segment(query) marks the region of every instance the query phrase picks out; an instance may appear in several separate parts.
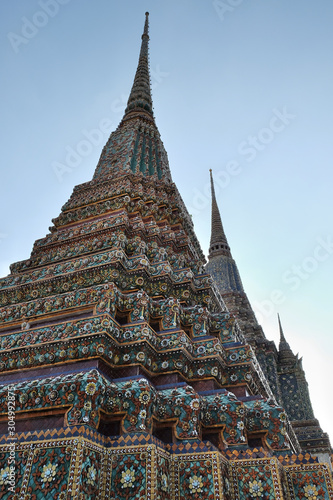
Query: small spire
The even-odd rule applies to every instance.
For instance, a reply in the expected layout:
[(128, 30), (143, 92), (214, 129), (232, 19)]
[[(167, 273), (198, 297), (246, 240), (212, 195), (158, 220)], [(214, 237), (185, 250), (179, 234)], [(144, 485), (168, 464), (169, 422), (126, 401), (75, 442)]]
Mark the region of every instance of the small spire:
[(280, 335), (280, 344), (283, 343), (287, 344), (286, 339), (285, 339), (281, 323), (279, 313), (276, 315), (278, 315), (278, 319)]
[(145, 19), (144, 32), (142, 36), (142, 39), (145, 35), (149, 37), (148, 32), (149, 30), (149, 12), (146, 12), (145, 14), (146, 18)]
[(212, 219), (211, 236), (208, 259), (209, 259), (206, 269), (213, 277), (221, 294), (235, 292), (244, 294), (244, 290), (235, 261), (233, 260), (229, 246), (223, 228), (221, 218), (216, 199), (213, 178), (211, 168), (210, 170), (212, 205)]
[(297, 360), (297, 356), (294, 355), (288, 343), (285, 338), (282, 327), (279, 314), (278, 315), (278, 319), (280, 335), (279, 352), (279, 361), (282, 363), (287, 364), (291, 362), (295, 362)]
[(219, 210), (216, 199), (213, 178), (212, 174), (212, 170), (210, 168), (211, 192), (212, 199), (211, 230), (211, 237), (209, 251), (209, 258), (219, 255), (226, 255), (231, 256), (230, 249), (223, 229), (222, 222)]
[(149, 13), (145, 12), (145, 17), (146, 15), (143, 33), (138, 65), (133, 84), (129, 97), (124, 115), (123, 120), (127, 120), (134, 116), (143, 115), (150, 120), (154, 120), (153, 113), (153, 108), (150, 83), (149, 60), (148, 54), (149, 30)]

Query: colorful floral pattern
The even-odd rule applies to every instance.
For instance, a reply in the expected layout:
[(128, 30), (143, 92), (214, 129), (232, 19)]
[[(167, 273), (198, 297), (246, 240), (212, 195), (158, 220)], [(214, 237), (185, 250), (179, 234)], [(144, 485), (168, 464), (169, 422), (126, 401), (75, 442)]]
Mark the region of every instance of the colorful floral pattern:
[[(92, 181), (76, 187), (45, 238), (36, 241), (29, 259), (12, 265), (10, 275), (0, 281), (0, 320), (9, 330), (0, 336), (0, 372), (29, 375), (37, 370), (36, 379), (12, 383), (17, 421), (26, 424), (25, 434), (19, 433), (15, 453), (15, 493), (8, 494), (9, 460), (8, 444), (0, 456), (0, 497), (8, 500), (77, 499), (151, 500), (188, 499), (223, 500), (280, 498), (277, 459), (235, 461), (230, 466), (223, 454), (248, 447), (247, 436), (251, 433), (263, 433), (269, 453), (286, 453), (289, 449), (286, 418), (282, 408), (267, 402), (238, 399), (232, 392), (259, 394), (265, 383), (250, 346), (246, 343), (233, 317), (227, 312), (211, 277), (203, 268), (205, 259), (193, 229), (193, 223), (171, 178), (167, 156), (154, 122), (136, 115), (131, 121), (124, 120), (110, 137), (103, 151)], [(289, 475), (289, 488), (297, 499), (320, 500), (329, 492), (323, 469), (300, 470), (295, 467)], [(109, 437), (98, 434), (98, 428), (114, 421), (120, 421), (120, 435)], [(0, 388), (0, 411), (3, 423), (7, 417), (7, 385)], [(154, 436), (154, 424), (172, 428), (172, 433), (163, 442)], [(220, 434), (219, 451), (207, 440), (201, 440), (204, 431)], [(46, 418), (58, 419), (57, 427), (43, 430)], [(29, 429), (30, 417), (34, 417), (33, 425), (43, 427), (35, 431)], [(52, 368), (52, 375), (45, 377), (46, 370)]]
[(140, 452), (142, 453), (120, 454), (112, 459), (111, 486), (110, 490), (111, 494), (110, 498), (120, 500), (129, 500), (134, 499), (147, 498), (147, 486), (146, 482), (147, 474), (147, 464), (148, 456), (147, 452)]
[(101, 451), (92, 449), (92, 446), (84, 446), (82, 450), (82, 462), (80, 476), (80, 487), (79, 487), (82, 500), (86, 500), (91, 499), (98, 494), (100, 490), (101, 474), (102, 455)]
[(303, 465), (298, 468), (286, 467), (287, 479), (289, 489), (292, 493), (292, 498), (296, 500), (314, 500), (331, 499), (333, 496), (333, 491), (330, 474), (329, 474), (327, 465), (322, 465), (313, 464), (311, 465)]
[(39, 499), (43, 494), (43, 498), (54, 498), (58, 495), (65, 492), (67, 489), (69, 470), (71, 460), (72, 446), (53, 446), (51, 447), (36, 447), (33, 451), (30, 464), (31, 468), (31, 472), (26, 491), (26, 494)]
[(176, 488), (178, 492), (177, 500), (184, 499), (203, 500), (214, 500), (217, 498), (222, 498), (222, 485), (219, 484), (218, 478), (217, 455), (209, 455), (203, 454), (196, 456), (190, 456), (183, 455), (175, 460), (176, 480)]
[(225, 442), (228, 445), (243, 445), (246, 441), (246, 437), (244, 433), (244, 421), (246, 408), (243, 403), (236, 398), (232, 393), (223, 390), (219, 392), (205, 397), (202, 406), (202, 421), (205, 427), (214, 426), (221, 434), (221, 440)]
[(251, 482), (249, 482), (249, 492), (252, 498), (253, 497), (254, 498), (261, 497), (264, 491), (263, 485), (261, 481), (254, 480)]
[(265, 434), (264, 443), (270, 448), (274, 450), (286, 450), (290, 449), (287, 432), (287, 417), (282, 407), (269, 403), (265, 400), (253, 401), (245, 402), (246, 412), (246, 427), (249, 433), (261, 431)]
[(41, 481), (45, 483), (49, 482), (50, 483), (54, 480), (56, 473), (58, 465), (59, 464), (49, 464), (51, 463), (43, 465), (43, 469), (41, 475)]
[(267, 500), (276, 499), (283, 500), (280, 483), (279, 481), (280, 471), (278, 463), (276, 459), (258, 459), (256, 460), (246, 460), (232, 463), (232, 475), (234, 488), (234, 498), (238, 500), (242, 499)]
[(3, 467), (0, 471), (0, 486), (4, 487), (5, 486), (8, 484), (10, 476), (10, 468), (8, 465), (7, 467)]
[(85, 500), (91, 500), (105, 493), (106, 497), (115, 500), (149, 500), (154, 490), (158, 500), (168, 500), (172, 497), (176, 500), (192, 499), (199, 500), (240, 500), (244, 499), (265, 500), (290, 498), (294, 500), (332, 500), (333, 487), (327, 466), (320, 464), (304, 464), (285, 466), (287, 481), (283, 495), (281, 485), (284, 480), (281, 466), (276, 458), (269, 457), (265, 458), (237, 459), (235, 454), (229, 461), (216, 451), (201, 451), (199, 445), (195, 452), (190, 446), (186, 452), (177, 445), (168, 446), (169, 452), (164, 446), (151, 444), (132, 446), (139, 435), (134, 435), (125, 442), (111, 440), (101, 441), (101, 436), (95, 431), (89, 432), (89, 438), (81, 426), (78, 437), (45, 439), (48, 431), (38, 433), (39, 441), (16, 444), (16, 466), (22, 464), (25, 469), (25, 481), (20, 473), (16, 474), (16, 492), (8, 494), (8, 454), (0, 454), (0, 494), (5, 500), (57, 498), (67, 500), (68, 496)]

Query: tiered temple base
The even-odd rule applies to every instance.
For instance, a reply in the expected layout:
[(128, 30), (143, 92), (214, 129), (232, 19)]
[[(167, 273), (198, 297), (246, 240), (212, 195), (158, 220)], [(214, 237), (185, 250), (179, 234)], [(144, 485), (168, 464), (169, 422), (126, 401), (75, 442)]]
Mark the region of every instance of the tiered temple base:
[(138, 68), (123, 120), (104, 147), (92, 181), (76, 187), (45, 238), (36, 241), (29, 259), (13, 264), (10, 275), (0, 280), (0, 470), (0, 500), (250, 500), (333, 500), (332, 483), (328, 464), (318, 462), (309, 455), (300, 456), (301, 447), (283, 406), (276, 397), (245, 335), (248, 331), (230, 314), (213, 279), (204, 269), (205, 258), (195, 235), (192, 220), (171, 177), (166, 153), (153, 117), (148, 64), (148, 17), (147, 13)]
[[(263, 450), (221, 453), (208, 442), (167, 445), (147, 434), (129, 434), (118, 438), (106, 437), (85, 426), (75, 426), (62, 428), (22, 433), (15, 442), (15, 452), (17, 468), (14, 492), (8, 491), (4, 473), (0, 472), (0, 496), (3, 500), (12, 499), (55, 499), (62, 500), (73, 498), (84, 500), (92, 499), (137, 500), (182, 500), (186, 499), (215, 500), (267, 499), (292, 500), (329, 500), (333, 498), (332, 480), (327, 465), (319, 463), (308, 455), (296, 455), (273, 457)], [(0, 447), (0, 458), (6, 462), (14, 445), (4, 443), (4, 438)]]

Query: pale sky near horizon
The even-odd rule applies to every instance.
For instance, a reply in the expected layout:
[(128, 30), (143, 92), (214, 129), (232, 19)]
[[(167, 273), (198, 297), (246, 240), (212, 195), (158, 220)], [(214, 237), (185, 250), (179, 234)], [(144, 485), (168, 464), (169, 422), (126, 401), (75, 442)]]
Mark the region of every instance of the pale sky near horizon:
[[(182, 0), (124, 0), (120, 2), (105, 0), (17, 0), (0, 4), (2, 78), (1, 141), (2, 156), (0, 212), (0, 276), (7, 275), (10, 263), (28, 258), (35, 240), (43, 237), (76, 185), (91, 179), (102, 148), (110, 133), (119, 123), (133, 80), (138, 58), (145, 11), (150, 11), (150, 61), (156, 122), (168, 153), (172, 175), (193, 218), (197, 235), (207, 255), (210, 235), (209, 168), (213, 170), (217, 198), (226, 234), (247, 294), (268, 338), (278, 342), (278, 311), (290, 347), (302, 356), (316, 417), (333, 439), (333, 403), (330, 393), (333, 340), (332, 278), (333, 274), (332, 173), (333, 3), (329, 0), (223, 0), (218, 1)], [(65, 165), (67, 171), (59, 175), (59, 164)], [(91, 145), (84, 149), (82, 140)]]

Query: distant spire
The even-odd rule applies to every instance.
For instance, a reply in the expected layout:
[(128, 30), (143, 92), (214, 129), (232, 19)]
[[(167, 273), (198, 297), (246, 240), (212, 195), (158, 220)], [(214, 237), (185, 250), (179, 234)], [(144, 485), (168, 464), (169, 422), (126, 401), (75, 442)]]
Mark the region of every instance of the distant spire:
[(123, 120), (127, 120), (138, 115), (143, 115), (151, 120), (154, 120), (153, 113), (153, 108), (150, 84), (149, 59), (148, 52), (148, 47), (149, 37), (148, 33), (149, 27), (148, 18), (149, 14), (147, 11), (144, 16), (146, 16), (140, 52), (138, 65), (133, 84), (127, 104)]
[(212, 204), (212, 219), (211, 236), (208, 259), (209, 259), (206, 269), (213, 277), (221, 294), (235, 292), (244, 294), (244, 290), (235, 261), (233, 260), (229, 246), (223, 228), (221, 218), (216, 199), (212, 174), (212, 170), (210, 169)]
[(279, 314), (278, 315), (278, 319), (280, 335), (280, 344), (287, 344), (289, 347), (289, 345), (286, 341), (282, 327)]
[(293, 363), (297, 358), (298, 357), (294, 355), (288, 343), (285, 338), (281, 323), (279, 313), (278, 315), (278, 319), (280, 335), (279, 352), (279, 361), (287, 363), (292, 361)]
[(223, 229), (222, 222), (219, 210), (216, 199), (213, 178), (212, 174), (212, 170), (210, 168), (211, 192), (212, 197), (211, 232), (211, 237), (209, 251), (209, 258), (220, 255), (224, 255), (231, 256), (230, 249)]

